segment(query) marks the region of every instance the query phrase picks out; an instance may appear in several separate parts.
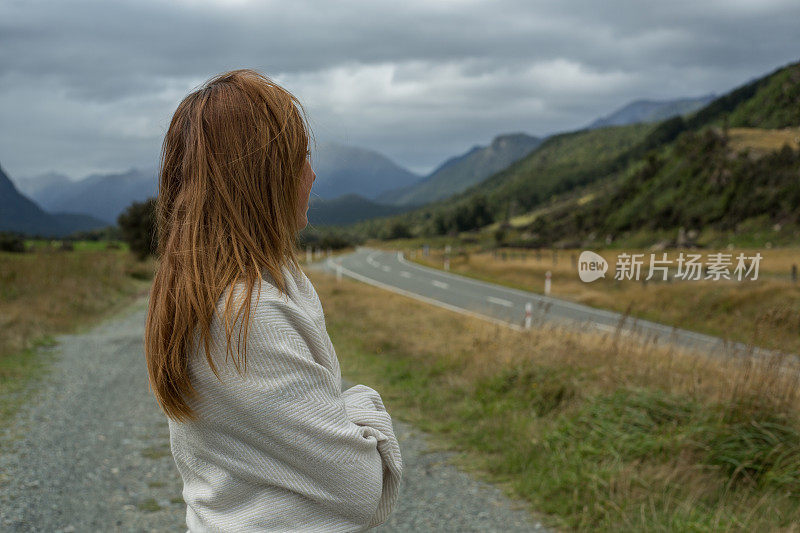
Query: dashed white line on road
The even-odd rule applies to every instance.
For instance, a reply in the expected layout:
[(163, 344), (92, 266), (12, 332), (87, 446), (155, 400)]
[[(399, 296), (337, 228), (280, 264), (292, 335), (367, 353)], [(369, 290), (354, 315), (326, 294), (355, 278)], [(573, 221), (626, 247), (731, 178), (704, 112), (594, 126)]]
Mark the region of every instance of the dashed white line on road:
[(508, 307), (513, 307), (514, 303), (508, 300), (489, 296), (488, 295), (487, 299), (489, 302), (501, 305)]
[(443, 289), (447, 289), (449, 286), (447, 283), (436, 280), (432, 280), (432, 284)]
[(405, 278), (410, 278), (411, 276), (412, 275), (408, 272), (406, 271), (402, 271), (401, 270), (400, 275)]
[(381, 267), (383, 271), (389, 272), (391, 269), (392, 268), (387, 265), (384, 265)]

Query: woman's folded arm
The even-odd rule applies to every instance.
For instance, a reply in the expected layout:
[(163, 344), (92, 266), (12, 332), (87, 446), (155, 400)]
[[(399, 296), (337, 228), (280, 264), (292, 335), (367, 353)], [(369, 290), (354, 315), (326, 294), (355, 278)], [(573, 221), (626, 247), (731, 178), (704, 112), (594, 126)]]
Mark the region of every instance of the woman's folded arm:
[(383, 523), (391, 512), (398, 494), (400, 480), (402, 476), (402, 460), (399, 445), (394, 433), (391, 419), (378, 392), (364, 384), (357, 384), (341, 393), (346, 406), (348, 418), (355, 423), (363, 427), (368, 428), (368, 432), (375, 435), (377, 439), (377, 447), (382, 457), (384, 468), (382, 496), (378, 508), (369, 525), (371, 527)]

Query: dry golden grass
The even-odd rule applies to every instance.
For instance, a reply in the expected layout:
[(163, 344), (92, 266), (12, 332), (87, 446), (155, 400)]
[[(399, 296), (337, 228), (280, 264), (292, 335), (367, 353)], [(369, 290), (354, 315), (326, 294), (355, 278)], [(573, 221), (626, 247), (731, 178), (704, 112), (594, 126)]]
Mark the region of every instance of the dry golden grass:
[(118, 251), (47, 251), (19, 254), (0, 252), (0, 357), (29, 347), (36, 338), (69, 331), (79, 325), (89, 323), (94, 319), (127, 303), (135, 296), (146, 294), (154, 267), (153, 259), (139, 265), (128, 252)]
[(800, 128), (769, 129), (747, 128), (729, 128), (729, 141), (732, 148), (736, 151), (740, 151), (746, 148), (765, 153), (782, 149), (784, 144), (788, 144), (792, 149), (797, 150), (800, 146)]

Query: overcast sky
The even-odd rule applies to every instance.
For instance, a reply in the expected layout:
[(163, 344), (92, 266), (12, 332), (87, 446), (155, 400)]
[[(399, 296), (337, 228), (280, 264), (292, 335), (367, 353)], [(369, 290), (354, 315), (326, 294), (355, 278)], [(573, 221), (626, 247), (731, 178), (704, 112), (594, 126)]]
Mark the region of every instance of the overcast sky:
[(0, 164), (13, 179), (56, 170), (77, 179), (93, 172), (121, 171), (132, 166), (155, 166), (166, 126), (179, 101), (192, 89), (218, 72), (243, 67), (256, 68), (291, 90), (307, 108), (318, 141), (332, 141), (375, 149), (415, 172), (423, 173), (476, 144), (487, 144), (498, 134), (522, 131), (538, 136), (584, 127), (594, 119), (638, 98), (663, 99), (721, 93), (800, 58), (800, 3), (796, 0), (714, 0), (670, 1), (618, 0), (500, 1), (454, 0), (218, 1), (0, 0)]

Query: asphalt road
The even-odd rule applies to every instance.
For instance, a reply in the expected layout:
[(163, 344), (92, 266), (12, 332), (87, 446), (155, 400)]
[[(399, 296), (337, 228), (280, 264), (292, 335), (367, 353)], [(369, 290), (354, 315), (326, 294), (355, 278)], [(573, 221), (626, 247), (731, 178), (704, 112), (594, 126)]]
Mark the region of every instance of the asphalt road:
[[(342, 275), (456, 311), (502, 324), (518, 330), (524, 329), (527, 303), (531, 304), (531, 326), (547, 321), (612, 333), (619, 329), (620, 334), (658, 344), (671, 343), (716, 355), (741, 356), (748, 354), (752, 348), (742, 343), (734, 343), (720, 338), (649, 321), (556, 298), (485, 282), (410, 262), (397, 252), (360, 247), (353, 253), (328, 258), (314, 265), (334, 273), (340, 268)], [(755, 353), (767, 353), (756, 348)]]

